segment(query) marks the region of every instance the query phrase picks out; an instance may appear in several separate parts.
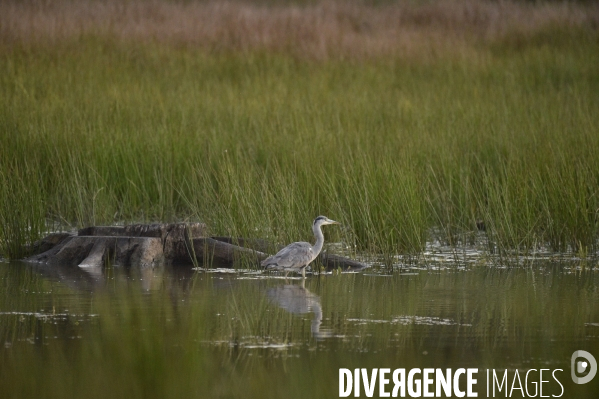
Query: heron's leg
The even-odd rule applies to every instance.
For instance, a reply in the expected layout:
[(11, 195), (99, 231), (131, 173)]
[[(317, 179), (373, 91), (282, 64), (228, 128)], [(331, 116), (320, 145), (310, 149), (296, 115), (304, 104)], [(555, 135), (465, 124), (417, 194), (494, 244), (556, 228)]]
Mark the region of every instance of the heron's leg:
[(302, 275), (303, 279), (306, 279), (306, 267), (302, 268)]

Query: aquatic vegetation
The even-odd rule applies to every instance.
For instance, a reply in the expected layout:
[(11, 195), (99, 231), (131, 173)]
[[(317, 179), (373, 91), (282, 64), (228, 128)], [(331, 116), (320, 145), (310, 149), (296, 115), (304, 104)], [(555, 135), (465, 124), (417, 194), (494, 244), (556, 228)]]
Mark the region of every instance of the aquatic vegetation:
[[(152, 33), (128, 36), (120, 23), (79, 32), (55, 6), (47, 14), (65, 17), (64, 27), (44, 42), (31, 26), (9, 25), (0, 36), (0, 249), (5, 257), (19, 258), (27, 252), (27, 245), (49, 229), (132, 222), (204, 220), (216, 235), (263, 237), (277, 243), (311, 239), (306, 221), (322, 213), (342, 222), (343, 228), (327, 232), (327, 241), (342, 242), (352, 249), (386, 254), (420, 253), (431, 236), (452, 245), (471, 241), (479, 228), (485, 228), (491, 251), (528, 250), (547, 243), (557, 250), (596, 254), (599, 231), (599, 97), (599, 52), (596, 28), (573, 6), (513, 6), (497, 24), (506, 28), (491, 32), (472, 21), (465, 21), (461, 31), (453, 22), (427, 37), (417, 22), (422, 15), (446, 15), (450, 22), (457, 14), (420, 9), (404, 15), (415, 34), (409, 51), (392, 51), (385, 41), (371, 53), (362, 48), (368, 41), (356, 33), (353, 53), (345, 43), (336, 53), (332, 38), (325, 35), (328, 50), (320, 55), (309, 38), (305, 53), (281, 45), (263, 46), (241, 42), (241, 50), (231, 42), (221, 52), (175, 35), (154, 41)], [(451, 53), (431, 45), (443, 34), (456, 43)], [(535, 25), (517, 25), (518, 11), (536, 14)], [(13, 4), (10, 12), (36, 12)], [(371, 8), (366, 21), (386, 9)], [(481, 15), (494, 15), (484, 7)]]

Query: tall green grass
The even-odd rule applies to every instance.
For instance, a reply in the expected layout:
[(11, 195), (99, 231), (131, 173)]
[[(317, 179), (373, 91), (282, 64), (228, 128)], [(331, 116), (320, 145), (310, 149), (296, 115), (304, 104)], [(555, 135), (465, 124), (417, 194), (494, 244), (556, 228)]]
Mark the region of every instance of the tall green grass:
[(386, 254), (420, 252), (431, 234), (455, 246), (472, 238), (478, 220), (483, 220), (492, 248), (528, 250), (542, 244), (558, 250), (596, 250), (599, 230), (599, 46), (595, 31), (549, 32), (516, 41), (509, 38), (482, 45), (466, 57), (432, 57), (424, 60), (394, 57), (357, 61), (311, 61), (276, 53), (251, 52), (211, 55), (202, 50), (175, 48), (162, 44), (121, 42), (98, 36), (85, 36), (49, 46), (13, 45), (0, 51), (0, 248), (5, 257), (22, 257), (27, 245), (50, 228), (147, 221), (203, 220), (215, 234), (267, 238), (279, 243), (311, 238), (310, 222), (321, 213), (344, 223), (342, 229), (327, 228), (328, 240), (341, 240), (354, 248)]

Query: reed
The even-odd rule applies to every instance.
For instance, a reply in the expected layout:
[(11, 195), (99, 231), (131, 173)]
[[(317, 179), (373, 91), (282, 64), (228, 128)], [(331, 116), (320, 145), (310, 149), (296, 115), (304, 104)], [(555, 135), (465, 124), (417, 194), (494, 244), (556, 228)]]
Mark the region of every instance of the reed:
[[(341, 241), (352, 249), (383, 254), (418, 253), (432, 235), (453, 245), (473, 239), (478, 221), (484, 222), (491, 249), (528, 251), (542, 245), (591, 253), (597, 248), (599, 213), (599, 151), (598, 45), (592, 7), (554, 5), (569, 17), (557, 17), (550, 6), (513, 5), (513, 10), (538, 16), (528, 30), (516, 23), (515, 12), (497, 20), (497, 26), (518, 26), (477, 40), (469, 29), (459, 30), (452, 21), (447, 34), (460, 40), (455, 52), (428, 52), (432, 38), (420, 37), (421, 50), (403, 54), (381, 51), (375, 55), (350, 56), (342, 50), (322, 57), (276, 48), (244, 45), (243, 50), (212, 51), (192, 41), (183, 47), (172, 41), (124, 35), (123, 20), (110, 32), (68, 25), (49, 42), (24, 34), (38, 32), (31, 26), (2, 24), (0, 58), (0, 143), (0, 245), (4, 257), (23, 257), (29, 244), (49, 229), (146, 221), (202, 220), (208, 223), (215, 235), (265, 237), (277, 244), (311, 239), (310, 220), (321, 213), (344, 223), (341, 229), (327, 229), (327, 241)], [(327, 15), (331, 8), (259, 7), (260, 12), (280, 18), (287, 12), (311, 19), (317, 11)], [(48, 17), (71, 22), (65, 10), (78, 6), (76, 2), (48, 10)], [(33, 12), (42, 6), (4, 5), (16, 13)], [(426, 8), (413, 7), (409, 26), (416, 30), (418, 17)], [(353, 7), (334, 6), (335, 13), (352, 13)], [(188, 6), (160, 3), (164, 10)], [(223, 10), (247, 10), (248, 4), (236, 8), (229, 4)], [(388, 9), (372, 7), (370, 16)]]

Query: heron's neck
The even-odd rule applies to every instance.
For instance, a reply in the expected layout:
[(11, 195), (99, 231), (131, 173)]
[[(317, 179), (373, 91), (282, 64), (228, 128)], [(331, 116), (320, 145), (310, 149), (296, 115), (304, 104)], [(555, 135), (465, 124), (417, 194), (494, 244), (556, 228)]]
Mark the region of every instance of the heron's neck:
[(313, 232), (316, 239), (316, 242), (313, 247), (314, 255), (315, 256), (319, 254), (322, 249), (324, 241), (324, 236), (321, 229), (321, 225), (319, 224), (314, 224), (313, 227)]

